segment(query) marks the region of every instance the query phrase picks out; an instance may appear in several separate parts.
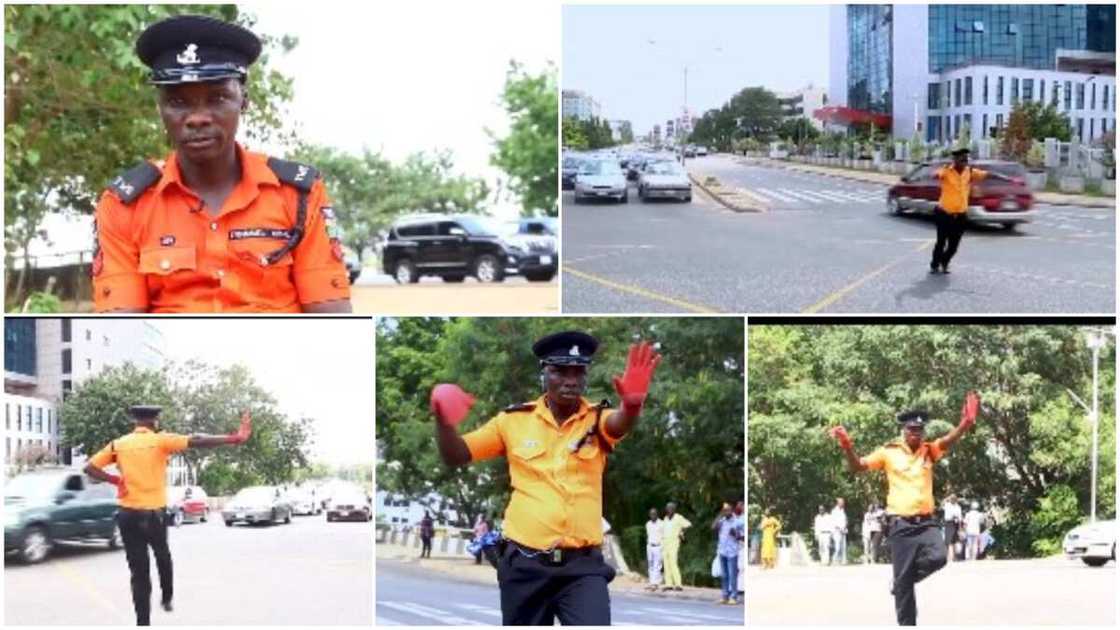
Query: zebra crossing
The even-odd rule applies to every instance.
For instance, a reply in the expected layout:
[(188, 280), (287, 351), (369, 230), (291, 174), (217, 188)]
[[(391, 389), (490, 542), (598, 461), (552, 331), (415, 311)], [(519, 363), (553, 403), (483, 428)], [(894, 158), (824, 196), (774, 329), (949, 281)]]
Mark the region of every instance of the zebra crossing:
[(808, 207), (841, 204), (882, 204), (885, 200), (885, 190), (880, 188), (847, 187), (823, 189), (817, 188), (794, 188), (753, 186), (734, 188), (736, 192), (753, 199), (771, 208), (785, 208)]
[[(387, 601), (378, 599), (375, 626), (441, 625), (478, 626), (501, 625), (501, 612), (496, 607), (479, 604), (451, 602), (437, 606), (410, 601)], [(743, 625), (743, 607), (718, 607), (711, 604), (711, 611), (706, 610), (705, 604), (691, 602), (689, 607), (664, 607), (643, 605), (635, 606), (625, 604), (612, 606), (612, 625), (632, 626), (649, 625)]]

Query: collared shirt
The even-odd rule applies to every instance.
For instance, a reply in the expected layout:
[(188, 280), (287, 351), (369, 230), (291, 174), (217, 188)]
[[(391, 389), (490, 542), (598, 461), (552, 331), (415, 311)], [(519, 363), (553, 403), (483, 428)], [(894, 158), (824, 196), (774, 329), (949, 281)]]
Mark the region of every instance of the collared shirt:
[(349, 298), (348, 275), (342, 259), (341, 245), (328, 232), (334, 217), (322, 180), (316, 181), (308, 194), (304, 236), (298, 246), (270, 265), (263, 258), (285, 245), (296, 221), (299, 191), (281, 183), (268, 165), (267, 156), (237, 148), (242, 177), (215, 216), (204, 208), (201, 200), (182, 180), (176, 152), (168, 157), (160, 179), (131, 204), (126, 205), (111, 191), (104, 192), (96, 211), (98, 249), (92, 266), (95, 310), (144, 309), (153, 312), (299, 312), (302, 305)]
[(663, 525), (661, 519), (656, 519), (645, 523), (646, 534), (647, 538), (647, 545), (656, 546), (660, 546), (662, 542), (662, 537)]
[(830, 514), (827, 513), (819, 514), (815, 517), (814, 524), (814, 530), (817, 535), (826, 535), (830, 534), (833, 528), (832, 525), (832, 519)]
[(830, 513), (831, 524), (834, 531), (846, 532), (847, 528), (847, 517), (844, 509), (836, 505)]
[(880, 512), (876, 510), (865, 512), (863, 523), (863, 532), (869, 534), (881, 531)]
[(960, 505), (956, 503), (945, 502), (943, 505), (943, 517), (946, 522), (955, 522), (959, 524), (962, 520), (962, 510)]
[(969, 535), (980, 535), (982, 526), (984, 519), (984, 514), (977, 510), (971, 510), (964, 516), (965, 528), (965, 533)]
[(933, 466), (944, 455), (945, 447), (941, 439), (933, 442), (923, 442), (916, 451), (911, 451), (908, 445), (903, 441), (894, 442), (880, 448), (859, 460), (870, 469), (886, 471), (888, 484), (887, 512), (893, 515), (908, 516), (930, 514), (934, 511), (933, 489)]
[(983, 170), (967, 166), (959, 173), (951, 166), (944, 166), (935, 171), (934, 176), (941, 180), (941, 190), (938, 204), (946, 213), (953, 214), (968, 212), (970, 191), (972, 182), (980, 181), (988, 176), (988, 172)]
[(675, 513), (671, 518), (667, 517), (663, 519), (663, 527), (662, 542), (663, 546), (675, 548), (679, 546), (680, 541), (683, 534), (683, 530), (691, 527), (692, 523), (679, 513)]
[(741, 536), (740, 522), (736, 517), (732, 516), (721, 520), (718, 535), (717, 552), (720, 556), (731, 557), (738, 555), (739, 551), (739, 540)]
[(167, 507), (166, 477), (167, 461), (172, 454), (183, 451), (188, 447), (189, 437), (170, 433), (157, 433), (146, 427), (139, 426), (132, 433), (112, 441), (90, 459), (90, 463), (101, 469), (115, 462), (123, 478), (126, 492), (118, 500), (122, 507), (137, 509), (157, 509)]
[(610, 436), (604, 426), (611, 410), (601, 409), (582, 398), (578, 410), (558, 426), (547, 404), (544, 395), (523, 408), (500, 413), (478, 429), (463, 436), (474, 462), (503, 455), (507, 456), (512, 492), (505, 514), (503, 535), (525, 546), (538, 549), (596, 546), (602, 544), (602, 479), (608, 453), (619, 440)]

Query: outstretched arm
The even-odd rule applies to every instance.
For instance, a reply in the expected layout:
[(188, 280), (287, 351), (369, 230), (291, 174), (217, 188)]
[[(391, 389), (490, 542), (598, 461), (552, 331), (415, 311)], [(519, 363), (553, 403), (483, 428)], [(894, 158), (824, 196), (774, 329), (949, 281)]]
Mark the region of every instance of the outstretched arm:
[(848, 464), (849, 471), (854, 474), (862, 472), (868, 469), (867, 465), (862, 462), (855, 454), (851, 440), (843, 426), (836, 426), (831, 429), (830, 433), (838, 442)]
[(239, 445), (245, 443), (249, 438), (251, 434), (251, 419), (250, 412), (246, 410), (242, 413), (241, 424), (237, 432), (227, 435), (205, 435), (201, 434), (189, 436), (187, 448), (210, 448), (225, 445)]
[(961, 413), (961, 418), (959, 424), (946, 435), (939, 440), (941, 447), (947, 449), (952, 446), (974, 425), (979, 407), (980, 400), (978, 395), (974, 391), (970, 391), (966, 396)]
[(648, 393), (653, 374), (661, 358), (649, 343), (643, 342), (631, 346), (623, 376), (613, 378), (614, 387), (621, 400), (621, 407), (606, 418), (605, 427), (608, 434), (613, 438), (619, 439), (625, 436), (635, 425), (641, 413), (643, 405)]
[(454, 467), (464, 465), (470, 462), (472, 458), (467, 442), (457, 433), (456, 427), (468, 414), (475, 401), (474, 397), (454, 385), (442, 384), (436, 386), (432, 391), (430, 399), (430, 407), (435, 419), (435, 435), (441, 458), (446, 465)]

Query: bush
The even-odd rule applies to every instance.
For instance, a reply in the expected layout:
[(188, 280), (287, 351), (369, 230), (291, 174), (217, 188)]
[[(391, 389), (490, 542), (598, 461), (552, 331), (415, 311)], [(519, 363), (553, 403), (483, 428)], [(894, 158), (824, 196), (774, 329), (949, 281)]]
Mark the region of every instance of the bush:
[(1032, 539), (1031, 548), (1038, 555), (1045, 556), (1060, 552), (1063, 535), (1081, 523), (1081, 513), (1076, 494), (1073, 489), (1066, 485), (1059, 484), (1051, 487), (1039, 501), (1038, 507), (1032, 515), (1030, 521), (1030, 527)]
[(57, 296), (44, 292), (34, 292), (28, 298), (25, 304), (24, 312), (31, 313), (56, 313), (61, 312), (62, 308), (61, 301)]

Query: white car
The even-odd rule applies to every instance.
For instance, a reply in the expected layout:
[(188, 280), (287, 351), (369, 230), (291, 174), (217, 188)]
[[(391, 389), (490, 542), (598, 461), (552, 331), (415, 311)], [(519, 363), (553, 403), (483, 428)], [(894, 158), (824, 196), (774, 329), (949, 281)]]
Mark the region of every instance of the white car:
[(1067, 533), (1063, 541), (1063, 549), (1066, 557), (1071, 559), (1079, 558), (1086, 564), (1093, 567), (1099, 567), (1116, 558), (1116, 545), (1117, 533), (1115, 520), (1111, 520), (1081, 525)]
[(287, 498), (292, 508), (293, 515), (319, 515), (322, 511), (322, 507), (320, 503), (313, 492), (306, 490), (293, 490), (288, 493)]
[(638, 196), (642, 201), (653, 198), (670, 198), (690, 202), (692, 197), (691, 181), (681, 165), (675, 161), (649, 162), (638, 175)]
[(628, 199), (628, 183), (626, 177), (617, 160), (597, 160), (585, 162), (581, 167), (574, 180), (574, 201), (577, 205), (587, 199), (598, 198), (615, 199), (621, 203), (626, 203)]

